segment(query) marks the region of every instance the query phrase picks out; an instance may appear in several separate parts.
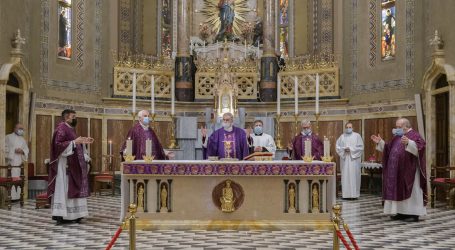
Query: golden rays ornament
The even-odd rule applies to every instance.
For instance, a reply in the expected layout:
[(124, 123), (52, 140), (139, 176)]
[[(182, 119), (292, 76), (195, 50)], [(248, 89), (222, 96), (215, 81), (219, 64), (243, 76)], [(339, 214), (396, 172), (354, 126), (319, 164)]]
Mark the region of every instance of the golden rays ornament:
[(246, 17), (248, 12), (252, 11), (247, 4), (248, 0), (204, 0), (204, 6), (201, 11), (207, 18), (204, 22), (211, 26), (211, 30), (217, 34), (219, 33), (222, 26), (222, 20), (220, 17), (221, 8), (218, 6), (228, 5), (228, 7), (233, 9), (234, 15), (232, 26), (232, 31), (235, 37), (240, 36), (242, 32), (241, 27), (247, 23)]

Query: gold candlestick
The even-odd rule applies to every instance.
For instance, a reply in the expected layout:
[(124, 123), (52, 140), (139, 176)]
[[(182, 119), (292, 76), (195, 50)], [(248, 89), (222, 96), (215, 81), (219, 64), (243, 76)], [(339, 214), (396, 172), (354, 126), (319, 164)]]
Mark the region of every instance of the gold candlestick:
[(132, 118), (133, 126), (136, 118), (137, 112), (133, 112), (131, 113), (133, 120)]
[(276, 125), (276, 136), (275, 134), (276, 145), (278, 149), (282, 149), (283, 147), (281, 140), (281, 134), (280, 123), (281, 115), (279, 114), (277, 114), (275, 118)]
[(298, 114), (294, 114), (295, 131), (295, 135), (299, 134), (299, 129), (298, 120), (299, 116)]
[(171, 119), (171, 133), (170, 137), (169, 144), (168, 148), (171, 149), (175, 149), (179, 148), (175, 135), (176, 118), (175, 115), (172, 114), (170, 115)]
[(150, 117), (151, 117), (151, 126), (154, 131), (156, 130), (156, 125), (155, 121), (156, 115), (155, 113), (152, 113)]

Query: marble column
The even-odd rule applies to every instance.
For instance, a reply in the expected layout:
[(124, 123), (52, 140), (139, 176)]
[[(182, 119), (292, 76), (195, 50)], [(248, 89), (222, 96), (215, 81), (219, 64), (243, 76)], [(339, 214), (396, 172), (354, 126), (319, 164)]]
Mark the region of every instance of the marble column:
[(0, 81), (0, 165), (4, 166), (5, 164), (5, 139), (6, 133), (5, 129), (6, 123), (6, 86), (7, 82), (5, 81)]
[(190, 5), (190, 1), (184, 0), (178, 0), (178, 14), (177, 55), (175, 59), (175, 79), (176, 83), (175, 88), (175, 95), (177, 101), (193, 101), (194, 99), (193, 69), (195, 68), (193, 63), (193, 59), (190, 55), (189, 46), (189, 25)]
[(263, 49), (263, 55), (261, 59), (261, 73), (260, 92), (260, 96), (262, 101), (276, 101), (277, 74), (278, 70), (277, 58), (275, 54), (275, 36), (276, 28), (275, 24), (276, 20), (276, 0), (265, 0), (264, 5), (264, 13), (263, 34), (264, 38)]

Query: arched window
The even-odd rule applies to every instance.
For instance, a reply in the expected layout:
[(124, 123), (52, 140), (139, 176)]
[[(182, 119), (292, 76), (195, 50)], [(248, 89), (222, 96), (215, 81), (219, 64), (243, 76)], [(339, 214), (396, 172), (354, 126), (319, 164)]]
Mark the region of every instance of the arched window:
[(58, 14), (57, 12), (58, 18), (58, 49), (57, 54), (60, 59), (70, 60), (72, 56), (71, 35), (72, 37), (72, 0), (58, 0)]
[(382, 60), (390, 60), (395, 58), (396, 52), (396, 33), (395, 35), (396, 29), (396, 4), (395, 0), (382, 0), (381, 5), (381, 17), (382, 22), (381, 27), (381, 56)]

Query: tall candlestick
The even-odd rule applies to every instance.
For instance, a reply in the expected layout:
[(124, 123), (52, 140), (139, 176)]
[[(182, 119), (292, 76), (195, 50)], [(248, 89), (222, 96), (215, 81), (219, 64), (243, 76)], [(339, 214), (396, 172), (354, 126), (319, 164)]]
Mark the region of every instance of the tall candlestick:
[(323, 141), (324, 151), (324, 157), (329, 157), (330, 155), (330, 142), (327, 137), (324, 137), (324, 143)]
[(174, 115), (175, 113), (175, 79), (173, 75), (171, 78), (171, 114)]
[(281, 80), (280, 76), (278, 76), (277, 83), (277, 115), (280, 115), (281, 111), (280, 103), (281, 95)]
[(247, 54), (247, 42), (245, 38), (244, 47), (245, 47), (244, 50), (244, 57), (246, 60)]
[(149, 157), (151, 156), (152, 148), (151, 140), (150, 139), (146, 139), (146, 156)]
[(155, 114), (155, 79), (153, 74), (151, 77), (151, 113), (154, 114)]
[(125, 152), (127, 156), (130, 155), (132, 155), (132, 141), (129, 137), (127, 140), (126, 147), (126, 152)]
[(306, 139), (304, 143), (305, 150), (305, 154), (304, 156), (310, 157), (312, 154), (312, 141), (310, 139)]
[(132, 89), (133, 95), (132, 99), (133, 97), (132, 104), (132, 112), (135, 113), (136, 111), (136, 73), (133, 73), (133, 80)]
[(112, 161), (112, 140), (109, 140), (109, 162), (111, 165)]
[(295, 105), (295, 115), (298, 115), (298, 79), (296, 75), (294, 78), (294, 85), (295, 99), (294, 97)]
[(315, 105), (316, 105), (315, 108), (315, 113), (319, 114), (319, 75), (317, 72), (316, 77), (316, 90)]

